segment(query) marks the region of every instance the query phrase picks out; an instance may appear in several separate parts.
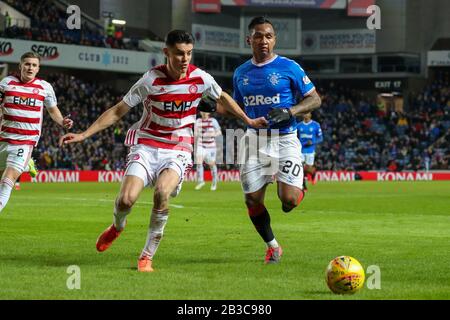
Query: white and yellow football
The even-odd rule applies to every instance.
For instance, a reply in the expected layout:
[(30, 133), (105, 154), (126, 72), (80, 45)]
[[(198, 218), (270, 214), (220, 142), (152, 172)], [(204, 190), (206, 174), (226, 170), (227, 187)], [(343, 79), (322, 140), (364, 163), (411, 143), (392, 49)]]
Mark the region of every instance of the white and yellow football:
[(326, 282), (331, 291), (337, 294), (352, 294), (356, 292), (362, 288), (364, 284), (365, 279), (365, 275), (364, 270), (362, 266), (355, 258), (348, 256), (339, 256), (330, 261), (327, 267), (326, 272)]

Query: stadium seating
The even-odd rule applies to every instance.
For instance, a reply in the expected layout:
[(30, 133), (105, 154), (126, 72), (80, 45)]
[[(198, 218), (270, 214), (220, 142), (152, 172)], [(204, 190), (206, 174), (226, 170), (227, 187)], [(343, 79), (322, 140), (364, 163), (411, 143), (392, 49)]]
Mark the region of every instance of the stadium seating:
[[(383, 113), (378, 110), (376, 104), (357, 91), (332, 83), (328, 87), (319, 83), (316, 84), (323, 98), (322, 107), (314, 113), (314, 118), (321, 123), (324, 135), (324, 141), (319, 147), (316, 158), (317, 168), (324, 170), (414, 170), (434, 169), (448, 170), (450, 137), (447, 133), (450, 127), (449, 74), (444, 72), (431, 84), (411, 97), (408, 112), (400, 114), (395, 112)], [(120, 170), (124, 168), (127, 149), (122, 145), (128, 127), (140, 118), (140, 108), (131, 111), (120, 123), (94, 136), (85, 143), (60, 149), (56, 144), (62, 132), (46, 115), (41, 139), (34, 155), (40, 169), (105, 169)], [(75, 131), (83, 130), (97, 118), (107, 108), (120, 100), (123, 93), (116, 92), (110, 87), (93, 82), (88, 82), (66, 75), (54, 74), (47, 78), (54, 86), (60, 108), (64, 115), (70, 113), (75, 121)], [(225, 134), (225, 128), (244, 128), (244, 124), (229, 117), (216, 116)], [(221, 169), (232, 169), (237, 167), (231, 165), (221, 165)]]
[(5, 29), (0, 36), (2, 37), (19, 39), (59, 43), (66, 44), (74, 44), (87, 46), (108, 47), (119, 49), (138, 50), (138, 40), (133, 38), (126, 42), (121, 39), (109, 38), (105, 36), (102, 28), (94, 27), (88, 24), (82, 18), (82, 23), (81, 30), (69, 30), (66, 26), (67, 13), (63, 10), (55, 5), (51, 0), (34, 1), (20, 0), (5, 0), (5, 2), (30, 18), (31, 22), (30, 28), (25, 28), (14, 25)]
[[(46, 113), (44, 117), (43, 133), (38, 146), (35, 150), (35, 158), (40, 169), (51, 169), (58, 168), (88, 170), (100, 169), (105, 170), (123, 170), (127, 151), (123, 145), (127, 127), (139, 119), (138, 110), (133, 110), (127, 115), (125, 120), (95, 135), (82, 144), (67, 146), (61, 150), (58, 146), (58, 140), (63, 131), (53, 123)], [(72, 76), (57, 74), (53, 74), (46, 79), (53, 84), (60, 108), (63, 115), (70, 114), (75, 123), (73, 131), (77, 132), (85, 129), (103, 112), (121, 99), (120, 93), (115, 93), (113, 88), (92, 82), (83, 81)]]
[(398, 170), (441, 169), (448, 169), (448, 155), (449, 136), (444, 136), (450, 126), (449, 73), (442, 73), (431, 85), (424, 88), (423, 92), (412, 94), (407, 112), (401, 113), (392, 111), (387, 113), (379, 112), (375, 102), (369, 100), (357, 91), (334, 87), (328, 88), (320, 88), (323, 93), (323, 102), (322, 107), (316, 114), (316, 119), (321, 123), (324, 134), (324, 142), (319, 148), (317, 160), (317, 167), (326, 170), (370, 170), (385, 169), (394, 163)]

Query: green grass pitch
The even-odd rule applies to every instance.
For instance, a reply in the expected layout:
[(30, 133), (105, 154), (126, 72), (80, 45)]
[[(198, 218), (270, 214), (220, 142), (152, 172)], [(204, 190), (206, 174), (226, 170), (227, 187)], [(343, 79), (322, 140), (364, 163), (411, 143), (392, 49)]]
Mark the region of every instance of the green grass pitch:
[[(450, 261), (450, 182), (355, 182), (351, 183), (322, 183), (312, 186), (300, 207), (288, 214), (283, 213), (273, 185), (268, 188), (266, 205), (271, 214), (273, 230), (285, 253), (279, 265), (263, 265), (265, 246), (255, 231), (247, 215), (239, 183), (222, 183), (216, 192), (210, 192), (208, 183), (202, 191), (194, 191), (194, 184), (186, 182), (180, 196), (171, 200), (170, 215), (163, 240), (154, 259), (155, 273), (141, 274), (136, 271), (137, 260), (146, 238), (152, 200), (152, 190), (145, 190), (128, 219), (127, 228), (109, 250), (103, 253), (96, 252), (95, 243), (98, 236), (112, 221), (113, 202), (120, 184), (81, 183), (77, 184), (22, 184), (22, 190), (13, 192), (7, 207), (0, 214), (0, 299), (259, 299), (295, 300), (300, 299), (449, 299), (450, 283), (448, 274)], [(325, 285), (324, 272), (329, 260), (340, 255), (350, 255), (359, 260), (366, 270), (369, 265), (377, 265), (381, 272), (381, 289), (370, 289), (366, 286), (353, 296), (333, 295)], [(66, 284), (70, 275), (66, 269), (72, 265), (79, 266), (81, 274), (81, 289), (69, 290)]]

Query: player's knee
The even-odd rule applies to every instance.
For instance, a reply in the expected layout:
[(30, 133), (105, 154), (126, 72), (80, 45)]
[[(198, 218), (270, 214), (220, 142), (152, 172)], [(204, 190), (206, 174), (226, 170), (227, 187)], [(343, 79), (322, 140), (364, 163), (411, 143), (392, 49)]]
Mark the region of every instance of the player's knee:
[(283, 196), (283, 198), (281, 199), (284, 206), (291, 208), (295, 208), (299, 204), (298, 197), (297, 197), (294, 195), (286, 195), (288, 196)]
[(246, 197), (245, 199), (245, 203), (248, 209), (249, 208), (253, 208), (261, 204), (259, 200), (257, 199), (252, 198), (250, 197)]
[(154, 193), (154, 197), (155, 203), (161, 203), (167, 201), (169, 201), (168, 200), (172, 191), (167, 186), (161, 185), (157, 185), (155, 188)]
[(117, 200), (117, 206), (119, 210), (123, 211), (131, 209), (135, 202), (136, 202), (136, 198), (132, 196), (129, 194), (121, 194)]

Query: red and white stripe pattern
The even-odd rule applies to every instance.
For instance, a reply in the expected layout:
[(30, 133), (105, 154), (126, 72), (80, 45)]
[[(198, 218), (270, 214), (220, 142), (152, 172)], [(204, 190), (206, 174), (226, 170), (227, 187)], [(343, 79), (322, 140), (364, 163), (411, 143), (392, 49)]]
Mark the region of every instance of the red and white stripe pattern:
[(221, 129), (216, 119), (210, 117), (206, 119), (200, 118), (196, 120), (195, 129), (196, 134), (198, 135), (196, 140), (199, 147), (210, 149), (216, 149), (216, 141), (215, 137), (219, 131), (220, 134)]
[(2, 105), (2, 113), (0, 129), (0, 142), (6, 142), (10, 144), (36, 146), (40, 137), (42, 124), (43, 112), (44, 107), (53, 107), (57, 104), (55, 95), (52, 86), (46, 81), (36, 78), (32, 82), (24, 83), (15, 77), (10, 76), (3, 79), (0, 83), (0, 90), (3, 96)]
[(181, 150), (191, 152), (193, 151), (194, 136), (193, 129), (196, 118), (197, 108), (203, 94), (207, 94), (216, 99), (220, 97), (222, 89), (208, 73), (190, 64), (186, 77), (179, 80), (173, 80), (168, 75), (166, 65), (161, 65), (150, 70), (132, 87), (123, 100), (132, 108), (142, 102), (144, 109), (141, 119), (129, 129), (125, 141), (126, 145), (144, 144), (158, 148)]

